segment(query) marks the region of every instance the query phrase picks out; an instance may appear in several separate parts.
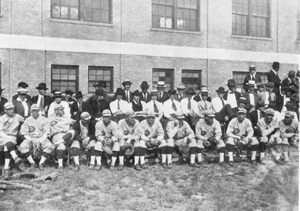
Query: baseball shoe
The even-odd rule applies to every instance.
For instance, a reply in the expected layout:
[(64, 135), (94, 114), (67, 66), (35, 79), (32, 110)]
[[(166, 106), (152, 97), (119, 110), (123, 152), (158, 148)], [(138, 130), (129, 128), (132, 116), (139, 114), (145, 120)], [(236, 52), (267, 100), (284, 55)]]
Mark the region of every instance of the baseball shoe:
[(283, 165), (283, 162), (279, 159), (274, 161), (276, 162), (275, 163), (279, 165)]
[(144, 170), (148, 169), (148, 165), (147, 167), (146, 164), (143, 164), (139, 167), (142, 167), (140, 168)]
[(165, 169), (167, 169), (168, 168), (166, 163), (162, 163), (162, 167)]
[(142, 170), (141, 167), (137, 164), (138, 165), (134, 165), (134, 169), (137, 171), (141, 171)]
[(90, 170), (94, 170), (95, 169), (95, 165), (91, 164), (90, 164), (88, 168)]
[(124, 165), (119, 165), (118, 167), (118, 171), (122, 171), (124, 169)]
[(40, 164), (39, 167), (39, 169), (40, 171), (44, 171), (44, 164)]
[(200, 166), (198, 164), (194, 163), (189, 165), (191, 166), (189, 167), (196, 168), (200, 168)]
[(168, 169), (172, 169), (173, 168), (172, 163), (168, 163), (167, 166)]
[(63, 173), (63, 167), (58, 167), (58, 171), (59, 173)]
[(226, 164), (223, 160), (223, 162), (220, 162), (218, 163), (220, 167), (228, 168), (227, 167), (229, 166), (227, 165)]
[(15, 165), (19, 165), (22, 161), (22, 159), (18, 157), (16, 157), (15, 161)]
[(31, 163), (29, 169), (29, 171), (32, 171), (36, 169), (37, 168), (37, 164), (35, 163)]
[(255, 165), (257, 164), (257, 161), (255, 160), (250, 160), (250, 164)]
[(96, 165), (94, 169), (96, 171), (100, 171), (102, 168), (102, 166), (100, 165)]
[(3, 172), (3, 176), (5, 180), (9, 179), (10, 178), (10, 174), (9, 169), (4, 169)]
[(79, 171), (79, 165), (77, 164), (75, 164), (74, 169), (75, 171)]

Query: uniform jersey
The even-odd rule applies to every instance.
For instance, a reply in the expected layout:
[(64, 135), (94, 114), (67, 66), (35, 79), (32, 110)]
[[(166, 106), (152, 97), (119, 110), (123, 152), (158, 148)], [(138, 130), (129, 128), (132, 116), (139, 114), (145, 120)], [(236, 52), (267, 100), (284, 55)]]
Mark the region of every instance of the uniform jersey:
[(18, 132), (20, 124), (24, 121), (24, 118), (18, 114), (15, 114), (11, 117), (7, 116), (9, 115), (4, 114), (4, 115), (0, 117), (0, 133), (6, 133), (4, 134), (9, 135), (16, 136)]
[(140, 124), (141, 127), (143, 131), (143, 136), (145, 136), (149, 138), (156, 138), (163, 139), (164, 135), (164, 131), (162, 126), (160, 122), (156, 117), (154, 120), (154, 122), (152, 126), (151, 126), (148, 124), (147, 119), (143, 120)]
[[(61, 101), (60, 103), (64, 108), (64, 112), (65, 114), (63, 115), (70, 118), (71, 116), (70, 106), (69, 106), (68, 102), (64, 101)], [(58, 105), (55, 101), (51, 103), (48, 111), (48, 115), (49, 117), (53, 115), (55, 115), (55, 113), (54, 109), (56, 105)]]
[(229, 133), (233, 133), (235, 135), (242, 136), (246, 136), (250, 138), (253, 136), (254, 131), (252, 127), (252, 124), (250, 120), (246, 118), (240, 123), (237, 118), (234, 118), (229, 122), (228, 127), (226, 132), (227, 136)]
[(132, 135), (137, 136), (135, 135), (141, 136), (142, 134), (142, 130), (139, 122), (136, 119), (134, 125), (131, 125), (131, 126), (126, 123), (126, 119), (123, 119), (119, 121), (118, 125), (121, 133), (123, 133), (125, 135)]
[(55, 115), (51, 115), (53, 116), (50, 116), (48, 121), (49, 121), (50, 130), (50, 134), (52, 134), (60, 132), (66, 132), (70, 130), (70, 127), (74, 121), (70, 118), (65, 116), (60, 117)]
[(197, 123), (195, 128), (196, 130), (196, 138), (198, 139), (202, 139), (203, 135), (205, 137), (215, 137), (218, 141), (221, 137), (222, 133), (221, 129), (220, 124), (216, 119), (213, 119), (213, 121), (212, 125), (207, 125), (204, 119), (200, 119)]
[(167, 129), (166, 127), (168, 137), (172, 139), (178, 140), (176, 139), (182, 139), (186, 137), (189, 137), (190, 139), (195, 138), (194, 132), (193, 131), (190, 127), (189, 125), (186, 121), (182, 121), (183, 123), (182, 127), (178, 127), (178, 129), (175, 129), (175, 124), (178, 124), (178, 122), (174, 120), (167, 122)]
[(103, 122), (103, 120), (100, 120), (100, 121), (96, 123), (95, 130), (95, 134), (97, 138), (100, 137), (104, 137), (108, 138), (117, 137), (115, 138), (120, 139), (120, 131), (116, 122), (112, 121), (111, 121), (109, 125), (106, 126)]
[(298, 129), (299, 125), (298, 120), (297, 122), (294, 118), (292, 122), (290, 125), (286, 125), (284, 122), (284, 120), (279, 121), (279, 128), (281, 135), (281, 136), (287, 133), (298, 133), (299, 131), (298, 132), (299, 128)]
[(45, 134), (49, 134), (49, 123), (46, 117), (40, 116), (36, 119), (31, 116), (24, 121), (24, 122), (21, 128), (21, 131), (20, 131), (22, 135), (28, 135), (33, 138), (39, 138)]
[(262, 135), (263, 136), (267, 136), (271, 134), (274, 130), (276, 128), (278, 128), (278, 120), (277, 118), (273, 118), (271, 122), (268, 124), (266, 123), (265, 118), (260, 118), (262, 119), (258, 120), (257, 126), (258, 126)]

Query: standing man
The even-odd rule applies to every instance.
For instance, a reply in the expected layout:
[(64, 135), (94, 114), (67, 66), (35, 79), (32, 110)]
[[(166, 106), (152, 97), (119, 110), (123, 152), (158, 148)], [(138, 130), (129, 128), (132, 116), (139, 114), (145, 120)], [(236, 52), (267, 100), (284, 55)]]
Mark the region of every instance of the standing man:
[(124, 100), (125, 100), (129, 103), (131, 103), (133, 99), (133, 96), (131, 90), (130, 92), (131, 84), (132, 84), (130, 80), (129, 79), (125, 79), (122, 83), (124, 92), (125, 93), (123, 99)]
[(246, 108), (248, 112), (250, 112), (254, 110), (258, 100), (258, 95), (255, 91), (255, 85), (256, 87), (255, 81), (251, 80), (249, 80), (247, 84), (248, 88), (246, 92), (244, 93), (244, 97), (245, 97), (247, 102), (246, 103)]
[(0, 86), (0, 98), (1, 96), (0, 101), (0, 116), (1, 116), (5, 113), (4, 108), (5, 103), (9, 102), (8, 101), (6, 98), (2, 97), (1, 97), (3, 89), (4, 91), (5, 89)]
[(23, 141), (20, 145), (20, 151), (27, 159), (31, 165), (30, 170), (34, 170), (37, 166), (33, 158), (33, 157), (41, 158), (39, 164), (39, 170), (44, 172), (44, 164), (45, 162), (53, 152), (52, 143), (48, 140), (49, 130), (49, 122), (44, 116), (40, 115), (40, 107), (36, 104), (31, 105), (31, 116), (26, 119), (21, 127), (20, 133), (24, 136), (25, 139)]
[(257, 84), (262, 82), (262, 81), (260, 76), (256, 74), (256, 66), (254, 65), (250, 65), (249, 68), (249, 74), (244, 78), (243, 87), (246, 93), (249, 89), (249, 84), (248, 84), (250, 80), (254, 81), (256, 85)]
[(288, 73), (288, 77), (283, 80), (282, 83), (281, 91), (284, 95), (285, 94), (287, 89), (291, 89), (294, 85), (293, 79), (294, 80), (296, 74), (295, 71), (291, 70)]
[(93, 118), (97, 118), (101, 117), (103, 111), (107, 109), (109, 109), (109, 102), (107, 102), (104, 98), (104, 90), (100, 89), (97, 89), (96, 92), (96, 94), (94, 98), (89, 98), (86, 102), (88, 105), (90, 109), (90, 113)]
[(169, 99), (167, 100), (163, 103), (164, 117), (170, 120), (170, 119), (174, 118), (170, 115), (172, 114), (176, 114), (174, 113), (178, 112), (182, 113), (181, 104), (176, 99), (175, 101), (175, 97), (176, 91), (174, 90), (169, 90), (168, 93)]
[(28, 91), (27, 89), (21, 88), (17, 90), (18, 94), (18, 96), (14, 102), (13, 100), (13, 103), (15, 107), (15, 113), (16, 113), (20, 115), (25, 118), (26, 118), (30, 116), (30, 111), (31, 101), (26, 98)]
[(78, 91), (75, 96), (75, 97), (77, 101), (73, 103), (70, 109), (71, 109), (71, 115), (72, 119), (79, 120), (80, 120), (80, 116), (82, 112), (86, 112), (91, 113), (89, 105), (85, 102), (83, 102), (83, 95), (81, 91)]
[(51, 97), (46, 95), (46, 91), (48, 90), (45, 83), (41, 83), (35, 88), (38, 90), (39, 94), (37, 96), (33, 96), (32, 99), (32, 103), (37, 104), (39, 106), (40, 110), (40, 114), (44, 116), (47, 116), (48, 109), (50, 105), (51, 101)]
[(156, 86), (157, 88), (158, 93), (157, 97), (157, 101), (162, 102), (160, 103), (164, 103), (167, 100), (169, 99), (168, 94), (169, 93), (165, 92), (165, 88), (166, 86), (164, 81), (158, 81)]
[(62, 99), (63, 97), (61, 92), (59, 91), (55, 91), (53, 96), (54, 100), (50, 105), (49, 108), (48, 113), (48, 117), (52, 116), (50, 115), (55, 115), (55, 107), (58, 105), (62, 105), (62, 106), (64, 109), (64, 116), (71, 118), (71, 113), (69, 105), (66, 101), (62, 101)]
[(273, 92), (275, 93), (276, 97), (277, 105), (276, 110), (281, 111), (283, 105), (282, 103), (282, 99), (280, 91), (281, 82), (281, 78), (280, 80), (278, 73), (280, 67), (280, 63), (278, 62), (273, 62), (272, 67), (272, 69), (267, 75), (268, 82), (273, 82), (274, 84), (274, 88)]
[(124, 90), (121, 88), (117, 88), (116, 92), (115, 93), (115, 100), (111, 102), (109, 106), (113, 116), (112, 120), (116, 122), (117, 123), (126, 116), (124, 116), (124, 115), (126, 111), (129, 108), (130, 104), (126, 101), (122, 99), (124, 96)]
[(177, 95), (176, 93), (174, 99), (180, 102), (182, 102), (180, 101), (186, 97), (186, 96), (185, 92), (186, 88), (184, 84), (180, 84), (177, 88)]
[[(29, 87), (27, 83), (25, 82), (19, 82), (18, 85), (18, 89), (22, 89), (20, 88), (24, 89), (28, 89), (26, 88)], [(15, 100), (19, 97), (18, 94), (16, 96), (15, 94), (12, 98), (12, 102), (13, 104)], [(30, 95), (26, 94), (26, 99), (29, 101), (31, 101), (31, 99)]]
[(141, 85), (140, 86), (140, 87), (142, 90), (140, 94), (140, 100), (146, 102), (144, 103), (149, 103), (147, 102), (151, 101), (151, 96), (149, 92), (148, 91), (148, 90), (150, 86), (151, 85), (148, 85), (147, 81), (142, 81)]
[(198, 102), (198, 106), (200, 117), (203, 117), (203, 113), (209, 110), (213, 110), (211, 102), (208, 101), (208, 92), (209, 92), (207, 88), (205, 86), (205, 90), (204, 87), (201, 92), (201, 98), (203, 99)]
[(236, 84), (234, 79), (229, 79), (227, 85), (229, 89), (230, 90), (227, 90), (224, 94), (224, 98), (230, 105), (232, 109), (236, 108), (237, 106), (237, 101), (240, 97), (241, 95), (240, 93), (236, 91)]

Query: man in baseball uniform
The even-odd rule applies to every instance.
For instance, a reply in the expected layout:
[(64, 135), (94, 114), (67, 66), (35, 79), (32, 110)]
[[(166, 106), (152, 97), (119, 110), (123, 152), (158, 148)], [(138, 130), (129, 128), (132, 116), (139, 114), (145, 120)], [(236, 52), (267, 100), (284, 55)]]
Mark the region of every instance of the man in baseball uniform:
[(203, 112), (204, 118), (199, 120), (196, 125), (196, 130), (197, 148), (197, 152), (198, 164), (201, 165), (202, 161), (202, 152), (204, 148), (211, 147), (211, 146), (216, 148), (218, 153), (219, 153), (219, 164), (223, 165), (224, 163), (225, 144), (223, 140), (221, 139), (222, 133), (220, 125), (220, 123), (214, 118), (215, 116), (212, 110), (207, 110)]
[(148, 111), (147, 115), (147, 119), (143, 120), (140, 124), (143, 131), (141, 138), (146, 144), (147, 147), (159, 147), (157, 148), (161, 151), (162, 157), (162, 164), (165, 169), (166, 165), (166, 142), (164, 139), (164, 131), (162, 126), (159, 120), (155, 117), (156, 113), (152, 111)]
[(31, 116), (26, 119), (21, 127), (20, 133), (24, 136), (25, 139), (23, 141), (20, 145), (20, 151), (27, 159), (31, 165), (30, 170), (36, 169), (37, 165), (33, 159), (32, 153), (33, 155), (39, 158), (41, 153), (41, 157), (39, 165), (39, 168), (42, 172), (44, 169), (44, 163), (49, 156), (53, 152), (52, 143), (48, 140), (49, 130), (49, 124), (47, 118), (46, 118), (40, 114), (40, 108), (37, 104), (33, 104), (30, 109), (31, 111)]
[(24, 118), (18, 114), (14, 114), (14, 105), (10, 102), (8, 102), (4, 104), (4, 108), (5, 114), (0, 117), (0, 149), (5, 151), (4, 152), (5, 163), (4, 166), (4, 172), (3, 172), (5, 177), (8, 177), (9, 173), (10, 155), (14, 159), (15, 163), (15, 164), (19, 164), (23, 160), (17, 156), (16, 151), (17, 137), (19, 130), (20, 125), (24, 122)]
[[(122, 135), (122, 138), (119, 143), (121, 148), (124, 149), (125, 144), (133, 144), (134, 146), (134, 169), (138, 171), (141, 171), (142, 169), (146, 169), (145, 162), (144, 157), (145, 159), (145, 154), (146, 148), (145, 141), (141, 140), (142, 130), (140, 124), (137, 120), (134, 119), (134, 112), (129, 110), (130, 111), (126, 111), (125, 115), (125, 119), (120, 120), (118, 124), (120, 131)], [(121, 150), (120, 154), (123, 155), (123, 150)], [(124, 158), (121, 158), (120, 161), (123, 164), (121, 161)], [(141, 166), (139, 164), (140, 162)]]
[[(119, 142), (118, 142), (120, 138), (120, 132), (117, 123), (111, 120), (112, 116), (111, 111), (107, 109), (102, 112), (102, 115), (103, 119), (97, 122), (96, 126), (95, 127), (96, 133), (95, 131), (97, 141), (95, 145), (95, 152), (97, 163), (97, 169), (101, 169), (101, 158), (104, 147), (108, 147), (110, 152), (107, 151), (106, 153), (111, 153), (112, 157), (110, 167), (110, 169), (114, 169), (118, 154), (119, 154), (120, 149)], [(118, 169), (119, 171), (123, 170), (124, 166), (124, 157), (120, 155), (119, 160), (119, 164)]]
[(96, 141), (95, 132), (95, 126), (96, 122), (95, 120), (91, 120), (91, 115), (87, 112), (82, 112), (80, 116), (80, 120), (77, 120), (72, 126), (73, 129), (75, 133), (74, 137), (74, 141), (72, 142), (70, 154), (73, 156), (75, 162), (75, 166), (74, 170), (79, 170), (79, 158), (81, 146), (85, 149), (87, 149), (88, 152), (91, 158), (91, 162), (89, 168), (89, 169), (93, 170), (94, 169), (95, 161), (95, 149), (94, 151)]
[[(179, 149), (180, 153), (186, 156), (190, 155), (190, 166), (194, 168), (194, 167), (198, 167), (200, 166), (195, 163), (196, 145), (196, 141), (194, 132), (186, 121), (184, 121), (185, 118), (182, 112), (177, 112), (174, 119), (168, 122), (166, 131), (168, 136), (167, 143), (168, 141), (171, 145), (172, 141)], [(172, 155), (173, 147), (168, 147), (167, 150), (168, 168), (172, 168)]]
[(69, 117), (71, 117), (71, 113), (69, 104), (67, 103), (69, 102), (63, 101), (62, 100), (63, 96), (61, 92), (59, 91), (55, 91), (53, 95), (54, 99), (54, 101), (50, 104), (48, 112), (48, 117), (52, 116), (50, 115), (55, 115), (56, 111), (55, 113), (55, 107), (58, 105), (62, 105), (64, 108), (64, 114), (65, 112), (64, 116)]
[[(56, 149), (59, 167), (58, 165), (58, 170), (61, 174), (63, 171), (63, 163), (64, 153), (66, 148), (66, 144), (71, 144), (68, 142), (74, 138), (74, 134), (75, 134), (74, 130), (71, 129), (71, 125), (73, 124), (74, 120), (71, 119), (71, 118), (64, 115), (64, 108), (61, 104), (57, 104), (54, 108), (55, 115), (50, 116), (48, 122), (49, 120), (50, 128), (50, 135), (52, 138), (53, 148)], [(74, 157), (75, 167), (75, 169), (79, 169), (79, 157)]]
[(249, 119), (245, 118), (247, 113), (246, 109), (242, 108), (241, 109), (237, 111), (238, 116), (230, 121), (226, 132), (227, 139), (226, 143), (226, 147), (228, 152), (229, 158), (229, 164), (232, 168), (233, 164), (233, 153), (235, 149), (235, 145), (236, 146), (240, 149), (249, 146), (251, 150), (251, 163), (255, 164), (256, 162), (256, 153), (258, 149), (259, 144), (258, 140), (254, 137), (253, 136), (254, 132), (253, 130), (251, 121)]

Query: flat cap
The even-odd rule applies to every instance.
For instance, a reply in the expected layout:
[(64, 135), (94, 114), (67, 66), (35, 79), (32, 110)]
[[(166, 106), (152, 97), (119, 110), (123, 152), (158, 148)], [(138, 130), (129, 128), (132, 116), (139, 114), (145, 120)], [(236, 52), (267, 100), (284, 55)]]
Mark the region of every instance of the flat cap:
[(104, 117), (108, 117), (112, 116), (111, 111), (107, 109), (105, 109), (104, 111), (103, 109), (102, 116)]
[(7, 109), (14, 108), (14, 107), (13, 103), (9, 102), (8, 102), (4, 104), (4, 108)]
[(65, 107), (60, 104), (57, 104), (56, 106), (55, 104), (54, 111), (59, 110), (63, 110), (64, 108)]
[(32, 106), (31, 104), (30, 110), (33, 111), (34, 110), (38, 110), (39, 112), (40, 109), (38, 105), (37, 104), (33, 104)]
[(82, 112), (80, 116), (81, 119), (84, 120), (90, 120), (91, 118), (90, 114), (87, 112)]

